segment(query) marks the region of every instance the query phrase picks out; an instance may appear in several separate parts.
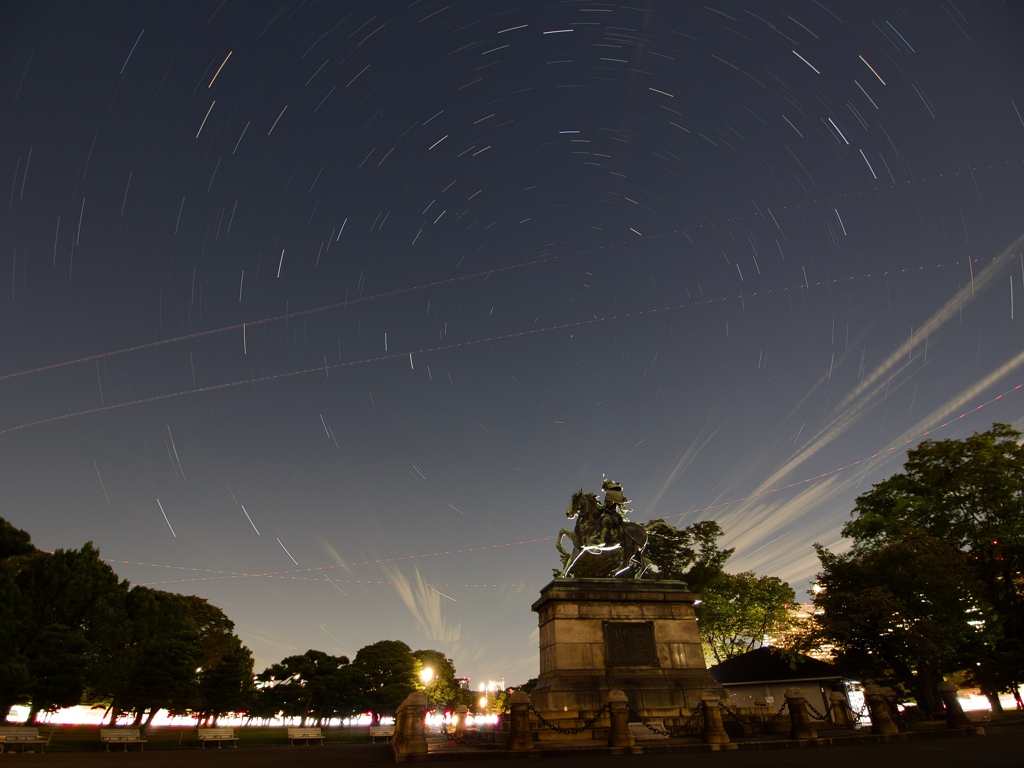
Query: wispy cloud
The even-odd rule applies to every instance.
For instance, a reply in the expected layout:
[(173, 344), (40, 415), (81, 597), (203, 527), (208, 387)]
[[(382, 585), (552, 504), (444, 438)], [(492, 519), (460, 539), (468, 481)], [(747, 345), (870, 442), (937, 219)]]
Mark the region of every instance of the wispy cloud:
[(486, 646), (476, 643), (463, 643), (461, 623), (450, 624), (442, 614), (443, 603), (449, 599), (423, 581), (419, 569), (413, 566), (413, 578), (407, 578), (397, 567), (381, 564), (388, 579), (392, 582), (404, 605), (414, 619), (417, 629), (423, 637), (455, 662), (457, 668), (473, 666), (485, 656)]
[[(818, 570), (817, 560), (810, 546), (793, 547), (793, 542), (817, 541), (831, 548), (843, 549), (846, 545), (838, 533), (852, 509), (855, 494), (866, 492), (865, 478), (891, 466), (891, 472), (896, 472), (906, 458), (903, 450), (881, 450), (875, 457), (798, 488), (772, 492), (810, 473), (821, 473), (821, 460), (841, 436), (858, 425), (875, 409), (893, 380), (899, 380), (914, 359), (910, 338), (897, 346), (832, 408), (832, 417), (797, 450), (785, 458), (752, 493), (741, 485), (745, 479), (740, 473), (720, 493), (720, 500), (733, 500), (739, 495), (763, 494), (760, 499), (714, 511), (727, 533), (727, 546), (737, 547), (736, 567), (780, 576), (791, 581), (804, 579)], [(1009, 376), (1024, 367), (1024, 350), (983, 374), (917, 420), (889, 444), (901, 447), (954, 417)], [(916, 338), (926, 338), (960, 315), (961, 308), (976, 300), (1004, 274), (1008, 257), (1024, 244), (1024, 234), (991, 263), (976, 274), (973, 281), (955, 293), (915, 331)]]

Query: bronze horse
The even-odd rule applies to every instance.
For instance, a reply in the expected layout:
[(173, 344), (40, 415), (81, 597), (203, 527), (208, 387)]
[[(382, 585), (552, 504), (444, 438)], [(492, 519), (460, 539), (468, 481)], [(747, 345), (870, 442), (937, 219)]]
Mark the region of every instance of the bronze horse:
[[(628, 570), (636, 562), (637, 568), (633, 578), (640, 579), (651, 565), (651, 561), (644, 555), (650, 533), (660, 527), (672, 528), (668, 523), (656, 521), (645, 526), (635, 522), (623, 521), (613, 528), (608, 536), (601, 520), (601, 506), (594, 492), (585, 492), (582, 488), (573, 494), (566, 512), (567, 519), (577, 518), (574, 530), (562, 529), (555, 544), (562, 557), (562, 569), (560, 577), (565, 578), (583, 553), (597, 554), (608, 551), (621, 550), (620, 565), (613, 575), (618, 576)], [(572, 543), (572, 552), (567, 551), (562, 545), (563, 537), (568, 537)]]

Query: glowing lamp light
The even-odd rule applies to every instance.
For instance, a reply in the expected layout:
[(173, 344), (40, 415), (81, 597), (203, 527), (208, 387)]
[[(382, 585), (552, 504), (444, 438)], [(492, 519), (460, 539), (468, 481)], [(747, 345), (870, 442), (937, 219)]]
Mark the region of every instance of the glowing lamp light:
[(424, 685), (428, 685), (434, 677), (434, 672), (432, 668), (428, 667), (424, 667), (420, 672), (420, 678)]

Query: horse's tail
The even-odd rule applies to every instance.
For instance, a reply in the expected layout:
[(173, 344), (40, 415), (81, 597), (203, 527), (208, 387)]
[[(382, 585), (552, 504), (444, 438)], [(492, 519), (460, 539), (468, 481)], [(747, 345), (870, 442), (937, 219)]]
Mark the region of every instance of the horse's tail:
[(677, 533), (678, 529), (663, 520), (653, 520), (643, 526), (648, 534), (659, 535), (664, 535), (670, 533)]

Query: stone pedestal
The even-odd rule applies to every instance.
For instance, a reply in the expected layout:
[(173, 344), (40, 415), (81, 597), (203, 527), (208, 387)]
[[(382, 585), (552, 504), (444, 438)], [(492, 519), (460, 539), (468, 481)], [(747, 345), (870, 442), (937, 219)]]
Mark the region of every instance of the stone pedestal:
[(703, 737), (704, 743), (715, 744), (724, 744), (730, 741), (722, 720), (719, 697), (710, 691), (704, 691), (701, 696), (701, 703), (703, 710), (704, 726)]
[(631, 747), (635, 745), (635, 740), (629, 729), (628, 699), (622, 691), (614, 690), (609, 693), (608, 700), (610, 719), (610, 731), (608, 743), (609, 747)]
[(392, 745), (396, 762), (418, 762), (427, 760), (428, 749), (424, 729), (424, 720), (427, 704), (426, 694), (421, 691), (413, 691), (398, 708), (396, 713), (395, 732), (392, 738)]
[(872, 733), (885, 735), (899, 733), (899, 729), (891, 717), (886, 697), (881, 687), (870, 683), (863, 688), (870, 714)]
[(620, 690), (627, 695), (629, 706), (645, 719), (680, 718), (682, 709), (699, 707), (702, 691), (723, 692), (706, 669), (694, 611), (695, 595), (679, 582), (608, 579), (555, 579), (541, 590), (541, 596), (532, 607), (539, 616), (540, 652), (540, 675), (531, 696), (535, 709), (549, 719), (587, 719), (602, 710), (611, 690)]
[(790, 716), (791, 725), (790, 738), (800, 740), (812, 740), (817, 738), (816, 730), (811, 722), (807, 708), (807, 702), (800, 688), (787, 688), (784, 693)]
[(970, 728), (974, 726), (967, 717), (963, 710), (957, 695), (958, 687), (955, 683), (944, 681), (938, 684), (937, 688), (946, 711), (946, 727), (951, 729), (960, 728)]

